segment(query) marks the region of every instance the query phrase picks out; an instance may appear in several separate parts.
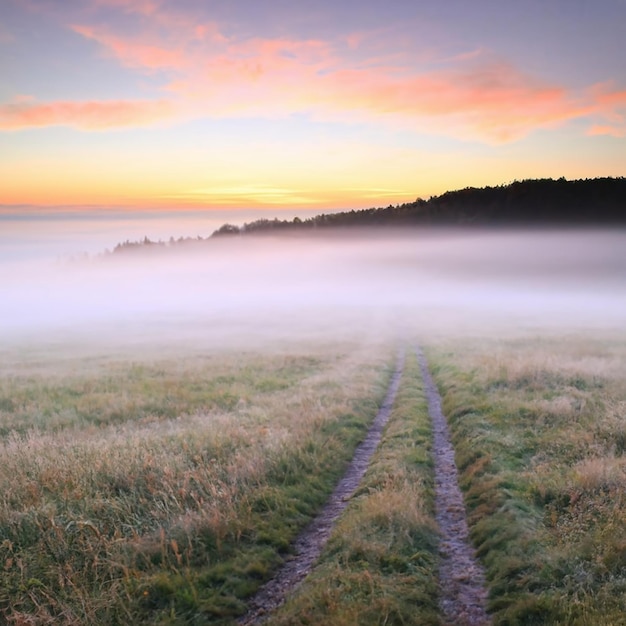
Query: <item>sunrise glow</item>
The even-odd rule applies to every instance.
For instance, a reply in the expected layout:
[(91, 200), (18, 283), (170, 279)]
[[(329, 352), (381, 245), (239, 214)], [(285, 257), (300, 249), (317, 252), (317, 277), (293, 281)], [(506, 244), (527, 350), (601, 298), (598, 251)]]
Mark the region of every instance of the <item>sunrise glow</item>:
[(625, 4), (606, 2), (594, 14), (576, 15), (576, 10), (561, 1), (562, 14), (538, 4), (495, 7), (484, 2), (465, 3), (386, 3), (372, 1), (350, 8), (325, 1), (301, 8), (277, 2), (258, 4), (241, 0), (220, 8), (193, 1), (71, 0), (61, 3), (44, 0), (7, 0), (0, 9), (0, 205), (56, 206), (313, 208), (382, 206), (469, 185), (498, 184), (529, 177), (623, 176), (626, 153), (626, 73), (618, 55), (622, 46), (618, 26), (626, 17)]

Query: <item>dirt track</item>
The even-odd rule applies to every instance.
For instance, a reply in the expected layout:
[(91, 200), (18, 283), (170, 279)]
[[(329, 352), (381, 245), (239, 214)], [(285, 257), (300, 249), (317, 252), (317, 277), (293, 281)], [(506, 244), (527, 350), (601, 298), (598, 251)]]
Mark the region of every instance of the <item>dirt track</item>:
[(469, 542), (465, 507), (458, 483), (458, 475), (453, 447), (450, 441), (446, 419), (442, 412), (440, 395), (429, 371), (426, 359), (419, 347), (416, 351), (421, 370), (433, 428), (433, 455), (435, 463), (435, 492), (436, 518), (441, 533), (440, 546), (440, 569), (439, 574), (441, 590), (440, 606), (446, 623), (455, 626), (482, 626), (492, 623), (485, 609), (487, 596), (484, 573), (481, 566), (476, 561), (473, 550)]
[[(474, 556), (473, 550), (469, 542), (465, 508), (458, 483), (458, 474), (454, 458), (454, 450), (450, 441), (446, 419), (441, 408), (441, 398), (429, 371), (426, 358), (418, 347), (416, 353), (420, 366), (433, 427), (433, 455), (435, 463), (435, 492), (436, 518), (441, 533), (439, 574), (441, 590), (440, 606), (445, 624), (452, 626), (487, 626), (491, 621), (485, 610), (487, 596), (484, 573)], [(389, 385), (385, 399), (365, 439), (358, 447), (348, 469), (320, 513), (294, 542), (294, 556), (287, 560), (274, 577), (263, 586), (249, 602), (249, 610), (238, 622), (243, 625), (260, 624), (270, 613), (284, 602), (285, 598), (306, 576), (319, 556), (330, 535), (335, 522), (347, 505), (348, 498), (358, 486), (379, 443), (385, 426), (389, 418), (404, 368), (404, 352), (398, 355), (396, 368)]]
[(272, 579), (265, 584), (249, 602), (249, 610), (238, 622), (245, 625), (262, 623), (267, 614), (283, 603), (287, 593), (294, 589), (306, 576), (317, 559), (329, 537), (335, 521), (346, 507), (349, 497), (357, 488), (381, 439), (383, 429), (389, 419), (404, 367), (404, 352), (399, 352), (395, 370), (389, 385), (385, 399), (366, 437), (357, 448), (351, 463), (321, 512), (301, 534), (294, 543), (295, 554), (282, 567)]

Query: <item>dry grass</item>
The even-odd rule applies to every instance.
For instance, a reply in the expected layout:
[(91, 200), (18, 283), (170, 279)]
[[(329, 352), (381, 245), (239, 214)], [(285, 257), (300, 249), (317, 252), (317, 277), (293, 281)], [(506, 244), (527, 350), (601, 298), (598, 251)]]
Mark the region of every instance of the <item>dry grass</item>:
[(430, 420), (421, 385), (421, 377), (414, 354), (410, 354), (396, 401), (380, 445), (362, 482), (339, 521), (316, 567), (290, 600), (269, 619), (268, 625), (309, 624), (336, 626), (387, 624), (401, 624), (419, 626), (439, 624), (437, 568), (438, 564), (436, 523), (434, 518), (433, 465), (430, 452), (431, 444)]
[[(59, 354), (51, 348), (4, 351), (0, 379), (0, 618), (10, 624), (227, 624), (244, 611), (245, 601), (289, 553), (291, 540), (323, 503), (377, 410), (393, 360), (390, 341), (372, 336), (360, 340), (289, 342), (257, 350), (206, 350), (200, 346), (170, 347), (163, 353), (118, 350)], [(451, 425), (473, 539), (488, 574), (491, 610), (496, 624), (606, 625), (623, 623), (626, 606), (626, 340), (623, 335), (583, 335), (432, 339), (429, 356)], [(290, 602), (273, 617), (275, 624), (437, 623), (436, 532), (433, 523), (429, 422), (415, 364), (410, 361), (388, 429), (360, 490), (353, 497), (315, 571)]]
[(0, 381), (4, 435), (0, 445), (0, 613), (11, 624), (187, 623), (194, 618), (219, 623), (244, 610), (242, 602), (279, 562), (294, 535), (323, 502), (373, 416), (384, 387), (384, 375), (391, 352), (382, 342), (332, 346), (301, 345), (259, 354), (235, 352), (132, 362), (118, 358), (90, 359), (86, 365), (68, 356), (60, 373), (38, 358)]
[(626, 343), (623, 334), (604, 337), (591, 334), (498, 340), (494, 338), (435, 347), (430, 351), (444, 398), (444, 407), (450, 417), (475, 545), (487, 568), (495, 624), (619, 624), (626, 611), (626, 497), (626, 412)]

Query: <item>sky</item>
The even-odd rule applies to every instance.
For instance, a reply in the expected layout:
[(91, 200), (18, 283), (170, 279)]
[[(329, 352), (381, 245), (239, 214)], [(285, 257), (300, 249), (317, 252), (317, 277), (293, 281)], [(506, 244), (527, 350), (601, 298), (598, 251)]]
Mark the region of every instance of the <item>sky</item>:
[(262, 0), (0, 0), (0, 211), (27, 211), (35, 207), (73, 209), (266, 209), (271, 210), (361, 208), (400, 203), (468, 186), (498, 185), (527, 178), (553, 177), (582, 178), (625, 175), (626, 155), (626, 0), (526, 0), (520, 3), (507, 0)]

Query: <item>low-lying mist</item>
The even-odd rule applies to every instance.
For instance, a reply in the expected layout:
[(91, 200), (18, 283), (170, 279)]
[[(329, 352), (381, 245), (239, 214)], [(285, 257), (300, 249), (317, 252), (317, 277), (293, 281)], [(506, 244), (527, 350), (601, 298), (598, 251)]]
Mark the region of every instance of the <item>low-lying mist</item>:
[(4, 340), (49, 336), (70, 331), (102, 340), (132, 341), (143, 335), (160, 342), (182, 338), (229, 342), (244, 338), (270, 339), (294, 333), (340, 332), (453, 332), (496, 325), (557, 328), (620, 327), (626, 319), (626, 231), (532, 231), (423, 230), (407, 232), (352, 231), (302, 235), (233, 236), (213, 239), (197, 245), (137, 249), (66, 264), (14, 263), (0, 267), (1, 308), (0, 323)]

